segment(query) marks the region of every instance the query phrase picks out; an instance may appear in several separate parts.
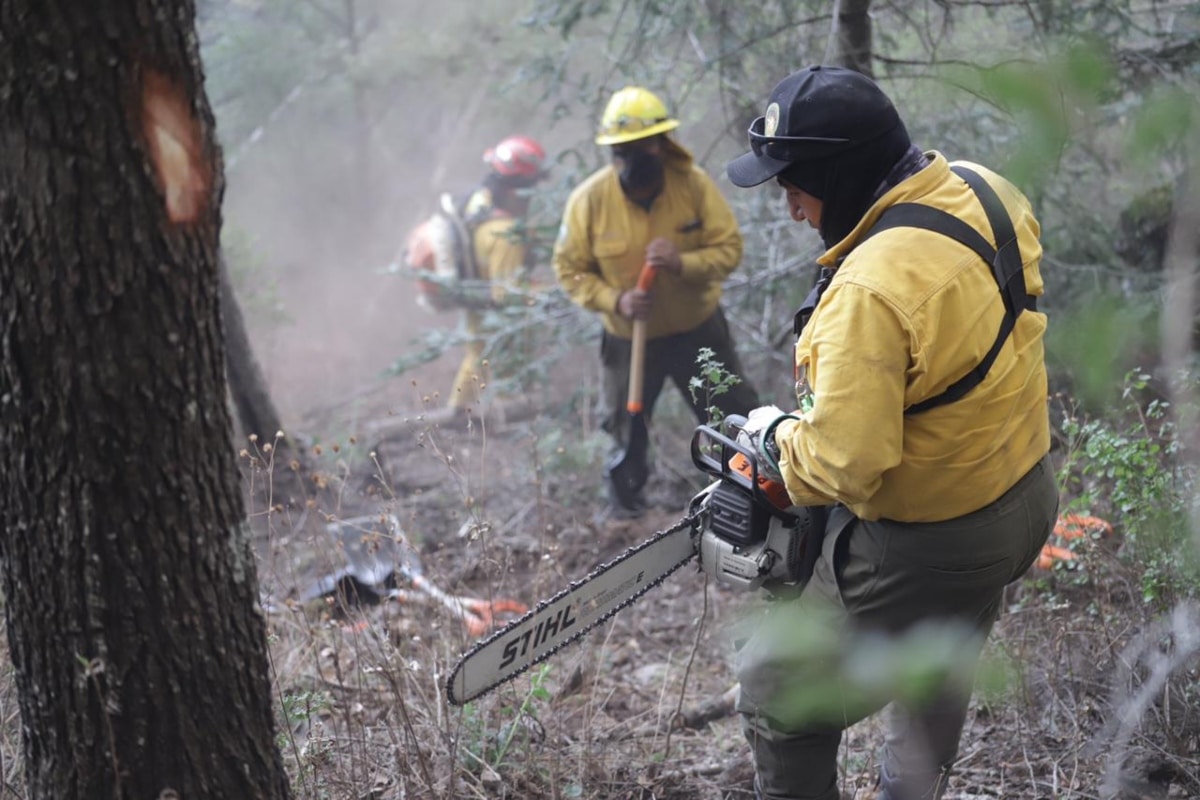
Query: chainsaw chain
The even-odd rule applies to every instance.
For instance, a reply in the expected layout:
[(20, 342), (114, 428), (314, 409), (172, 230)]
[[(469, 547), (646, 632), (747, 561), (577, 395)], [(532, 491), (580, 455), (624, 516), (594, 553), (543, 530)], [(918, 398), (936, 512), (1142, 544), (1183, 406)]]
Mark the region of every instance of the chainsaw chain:
[[(452, 705), (461, 705), (455, 702), (452, 689), (456, 676), (465, 663), (478, 651), (505, 635), (510, 630), (586, 583), (601, 575), (613, 566), (633, 556), (664, 538), (689, 527), (695, 532), (699, 529), (706, 511), (701, 507), (688, 514), (670, 528), (658, 532), (644, 541), (627, 549), (621, 554), (611, 559), (551, 597), (543, 600), (519, 618), (510, 622), (479, 641), (459, 657), (445, 684), (447, 699)], [(696, 550), (647, 583), (621, 603), (595, 619), (588, 625), (532, 660), (516, 671), (490, 684), (475, 694), (476, 698), (487, 694), (501, 684), (514, 680), (534, 666), (541, 663), (576, 641), (657, 586), (696, 555)]]

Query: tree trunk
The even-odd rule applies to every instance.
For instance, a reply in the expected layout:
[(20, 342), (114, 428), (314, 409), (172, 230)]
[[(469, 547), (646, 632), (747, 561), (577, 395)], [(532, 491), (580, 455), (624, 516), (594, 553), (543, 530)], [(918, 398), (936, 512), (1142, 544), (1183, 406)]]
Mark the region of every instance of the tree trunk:
[[(303, 477), (312, 473), (312, 465), (302, 448), (292, 446), (290, 439), (276, 436), (283, 428), (263, 374), (252, 348), (243, 317), (223, 255), (218, 254), (222, 331), (226, 347), (226, 374), (237, 427), (241, 433), (236, 449), (247, 448), (253, 452), (265, 455), (265, 443), (272, 446), (271, 455), (266, 458), (272, 464), (268, 481), (252, 481), (256, 491), (251, 498), (252, 510), (277, 505), (296, 507), (306, 501), (309, 491)], [(247, 440), (252, 435), (257, 436), (257, 445), (251, 445)]]
[(837, 52), (831, 60), (833, 64), (854, 70), (869, 77), (874, 77), (872, 63), (872, 25), (869, 13), (871, 0), (841, 0), (837, 5), (838, 11), (836, 42)]
[(191, 0), (163, 4), (147, 0), (10, 0), (0, 5), (0, 553), (5, 611), (22, 721), (29, 798), (287, 798), (290, 794), (275, 741), (264, 624), (232, 448), (220, 321), (217, 249), (223, 181), (210, 107), (204, 95)]
[(244, 436), (257, 435), (259, 442), (274, 442), (276, 433), (282, 430), (280, 418), (271, 398), (267, 384), (252, 348), (241, 311), (223, 257), (219, 257), (219, 264), (222, 328), (227, 350), (227, 365), (230, 393), (241, 432)]
[(351, 122), (354, 152), (353, 159), (355, 180), (352, 188), (356, 212), (351, 224), (357, 229), (353, 231), (356, 242), (361, 243), (371, 241), (376, 213), (375, 180), (372, 164), (371, 124), (368, 107), (367, 88), (361, 51), (363, 39), (356, 0), (344, 0), (346, 40), (350, 55), (350, 79), (353, 113)]

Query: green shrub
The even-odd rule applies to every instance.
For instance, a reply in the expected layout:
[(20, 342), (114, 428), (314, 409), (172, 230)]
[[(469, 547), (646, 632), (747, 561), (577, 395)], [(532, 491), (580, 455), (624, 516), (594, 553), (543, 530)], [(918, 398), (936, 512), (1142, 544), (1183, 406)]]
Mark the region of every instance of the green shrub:
[(1200, 565), (1192, 533), (1192, 520), (1195, 510), (1196, 468), (1181, 447), (1176, 411), (1169, 402), (1150, 393), (1150, 376), (1136, 369), (1125, 376), (1118, 406), (1104, 416), (1088, 416), (1075, 409), (1067, 410), (1062, 423), (1066, 457), (1060, 471), (1060, 482), (1069, 498), (1063, 510), (1094, 514), (1109, 519), (1122, 539), (1120, 559), (1136, 573), (1144, 601), (1165, 607), (1200, 593)]

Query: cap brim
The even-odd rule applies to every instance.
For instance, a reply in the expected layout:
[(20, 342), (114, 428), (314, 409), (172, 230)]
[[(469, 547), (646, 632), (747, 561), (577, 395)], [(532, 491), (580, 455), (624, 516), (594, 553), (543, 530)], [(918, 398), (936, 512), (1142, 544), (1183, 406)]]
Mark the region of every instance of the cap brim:
[(729, 180), (735, 185), (742, 188), (747, 188), (759, 185), (775, 177), (789, 166), (793, 162), (774, 159), (767, 156), (757, 156), (752, 152), (748, 152), (728, 163), (726, 170)]

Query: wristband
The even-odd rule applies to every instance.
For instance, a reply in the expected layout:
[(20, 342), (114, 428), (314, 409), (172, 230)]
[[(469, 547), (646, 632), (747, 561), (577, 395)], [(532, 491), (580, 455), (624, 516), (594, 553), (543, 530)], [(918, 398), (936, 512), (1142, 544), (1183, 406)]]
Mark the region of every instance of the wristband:
[(791, 414), (784, 414), (773, 420), (763, 431), (759, 448), (769, 467), (776, 473), (780, 473), (779, 462), (780, 451), (774, 436), (775, 430), (780, 423), (785, 420), (797, 420), (801, 418)]

